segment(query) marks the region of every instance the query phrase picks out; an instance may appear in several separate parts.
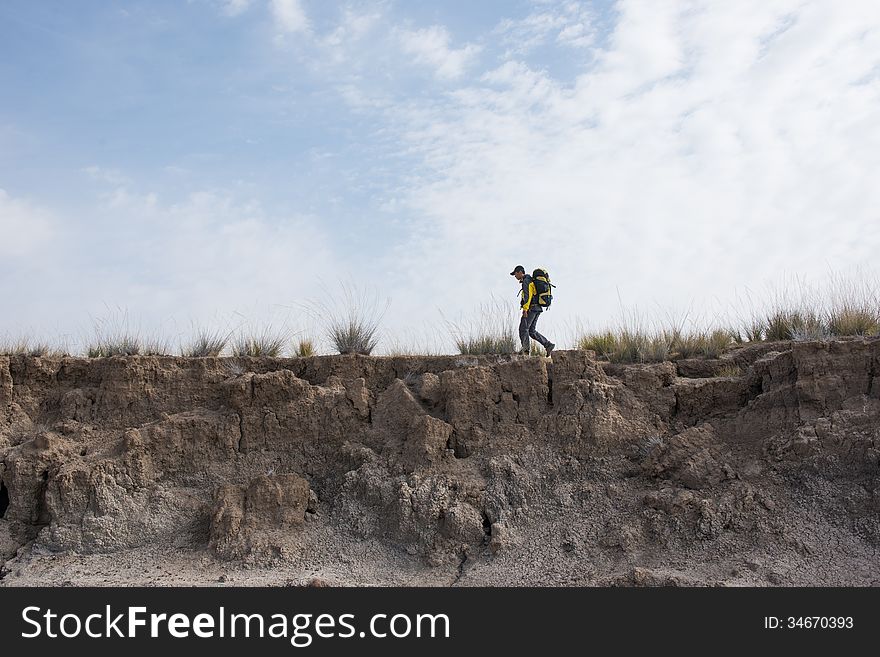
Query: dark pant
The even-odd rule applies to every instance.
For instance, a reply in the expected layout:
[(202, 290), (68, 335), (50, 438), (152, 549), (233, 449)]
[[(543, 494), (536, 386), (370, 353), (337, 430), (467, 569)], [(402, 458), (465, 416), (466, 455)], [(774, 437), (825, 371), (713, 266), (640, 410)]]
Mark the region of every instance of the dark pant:
[(542, 345), (546, 349), (548, 345), (553, 344), (545, 337), (536, 331), (536, 326), (537, 322), (542, 312), (541, 310), (530, 310), (526, 316), (522, 317), (519, 329), (519, 336), (522, 343), (522, 351), (528, 353), (530, 350), (530, 338), (534, 339)]

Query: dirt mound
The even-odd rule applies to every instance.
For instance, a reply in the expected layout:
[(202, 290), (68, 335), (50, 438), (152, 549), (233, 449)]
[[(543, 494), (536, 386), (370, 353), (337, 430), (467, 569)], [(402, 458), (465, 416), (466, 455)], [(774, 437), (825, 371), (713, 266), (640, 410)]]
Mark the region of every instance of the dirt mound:
[(228, 582), (232, 583), (427, 584), (871, 584), (880, 581), (880, 567), (874, 557), (880, 538), (880, 339), (765, 345), (734, 352), (717, 361), (629, 365), (599, 364), (591, 352), (557, 351), (551, 360), (525, 357), (324, 357), (289, 359), (201, 359), (137, 357), (100, 359), (0, 357), (0, 550), (3, 584)]

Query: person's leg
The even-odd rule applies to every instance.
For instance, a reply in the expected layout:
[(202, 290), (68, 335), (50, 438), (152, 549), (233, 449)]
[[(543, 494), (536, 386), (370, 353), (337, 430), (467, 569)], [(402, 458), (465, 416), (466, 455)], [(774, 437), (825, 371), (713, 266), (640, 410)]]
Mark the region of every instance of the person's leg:
[(546, 349), (548, 346), (553, 344), (545, 337), (539, 333), (538, 333), (536, 328), (537, 322), (542, 312), (529, 312), (528, 335), (539, 342)]
[(519, 335), (522, 345), (522, 351), (528, 353), (530, 349), (529, 332), (530, 329), (528, 316), (523, 316), (520, 323), (519, 330)]

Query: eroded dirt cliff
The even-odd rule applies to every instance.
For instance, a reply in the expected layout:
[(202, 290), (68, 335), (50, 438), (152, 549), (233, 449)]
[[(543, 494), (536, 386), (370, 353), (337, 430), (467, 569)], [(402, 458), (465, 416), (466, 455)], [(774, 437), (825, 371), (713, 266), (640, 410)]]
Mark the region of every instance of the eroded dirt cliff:
[(558, 351), (551, 360), (520, 357), (388, 357), (331, 356), (300, 359), (60, 358), (0, 357), (0, 554), (2, 585), (123, 583), (348, 584), (880, 584), (880, 338), (758, 345), (729, 353), (719, 360), (637, 365), (598, 364), (591, 352)]

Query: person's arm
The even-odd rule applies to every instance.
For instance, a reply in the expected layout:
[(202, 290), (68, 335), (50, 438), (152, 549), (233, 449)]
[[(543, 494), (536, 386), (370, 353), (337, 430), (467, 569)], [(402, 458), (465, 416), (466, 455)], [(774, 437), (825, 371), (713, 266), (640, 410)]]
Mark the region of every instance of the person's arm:
[(523, 312), (525, 315), (529, 311), (535, 292), (535, 287), (530, 277), (529, 278), (527, 283), (525, 278), (523, 285), (524, 291), (524, 302), (522, 305)]

